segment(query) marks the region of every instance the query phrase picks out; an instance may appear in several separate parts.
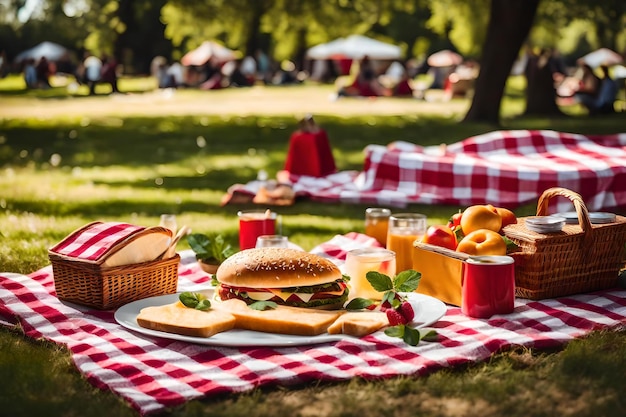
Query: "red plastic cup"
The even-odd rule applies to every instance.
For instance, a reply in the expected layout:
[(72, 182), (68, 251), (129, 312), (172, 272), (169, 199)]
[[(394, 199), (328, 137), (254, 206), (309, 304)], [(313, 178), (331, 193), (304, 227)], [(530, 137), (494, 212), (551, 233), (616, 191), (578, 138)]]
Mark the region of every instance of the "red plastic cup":
[(475, 256), (467, 259), (463, 264), (462, 293), (462, 312), (469, 317), (478, 318), (488, 318), (497, 314), (508, 314), (514, 312), (515, 289), (514, 259), (509, 256)]
[(272, 235), (276, 234), (276, 224), (277, 214), (269, 210), (250, 210), (246, 211), (238, 211), (239, 223), (239, 239), (240, 249), (242, 250), (254, 248), (258, 237), (262, 235)]

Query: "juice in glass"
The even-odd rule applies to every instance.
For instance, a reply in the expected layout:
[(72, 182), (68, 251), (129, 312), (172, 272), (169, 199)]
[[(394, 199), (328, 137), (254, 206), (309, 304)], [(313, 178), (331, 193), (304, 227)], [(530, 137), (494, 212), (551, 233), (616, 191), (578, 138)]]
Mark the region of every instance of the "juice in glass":
[(239, 239), (240, 249), (242, 250), (254, 248), (258, 237), (262, 235), (272, 235), (276, 234), (276, 220), (277, 214), (268, 210), (252, 210), (248, 211), (238, 211), (239, 223)]
[(389, 228), (387, 236), (387, 249), (396, 252), (396, 274), (409, 269), (413, 269), (413, 261), (414, 243), (416, 239), (421, 239), (426, 231), (427, 223), (427, 219), (425, 215), (416, 213), (400, 213), (391, 216), (389, 222)]
[(373, 289), (365, 275), (370, 271), (377, 271), (393, 278), (396, 267), (395, 253), (391, 251), (381, 248), (363, 248), (349, 251), (346, 256), (346, 262), (344, 266), (344, 273), (350, 277), (348, 283), (350, 290), (350, 298), (366, 298), (376, 300), (382, 300), (383, 293)]
[(365, 234), (376, 239), (382, 246), (386, 245), (389, 220), (391, 213), (390, 209), (382, 208), (367, 208), (365, 215)]

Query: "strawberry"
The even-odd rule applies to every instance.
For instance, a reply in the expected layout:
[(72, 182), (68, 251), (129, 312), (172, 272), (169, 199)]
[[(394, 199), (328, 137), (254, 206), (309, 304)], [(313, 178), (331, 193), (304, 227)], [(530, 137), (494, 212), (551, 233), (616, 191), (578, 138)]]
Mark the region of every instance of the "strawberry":
[(408, 323), (408, 322), (405, 318), (398, 310), (392, 309), (391, 308), (386, 310), (386, 313), (390, 326), (404, 325)]
[(408, 323), (410, 322), (414, 319), (415, 315), (412, 305), (407, 301), (404, 301), (400, 306), (399, 310)]
[(385, 301), (380, 304), (380, 310), (383, 311), (387, 311), (387, 310), (392, 308), (391, 304), (387, 301)]

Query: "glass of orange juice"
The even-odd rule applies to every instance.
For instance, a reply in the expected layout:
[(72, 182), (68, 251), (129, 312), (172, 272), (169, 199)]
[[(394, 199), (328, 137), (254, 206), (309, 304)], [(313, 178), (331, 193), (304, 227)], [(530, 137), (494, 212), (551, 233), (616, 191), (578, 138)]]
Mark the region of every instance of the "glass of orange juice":
[(427, 228), (427, 218), (424, 214), (414, 213), (399, 213), (390, 215), (386, 249), (396, 252), (396, 270), (395, 274), (413, 268), (413, 263), (412, 259), (414, 247), (413, 244), (417, 239), (421, 239), (425, 233)]
[(386, 245), (389, 220), (391, 213), (390, 209), (382, 208), (367, 208), (365, 214), (365, 234), (376, 239), (382, 246)]
[(366, 298), (374, 300), (382, 300), (383, 293), (375, 290), (366, 278), (366, 274), (371, 271), (377, 271), (393, 278), (396, 267), (395, 253), (389, 250), (382, 248), (363, 248), (349, 251), (346, 255), (346, 261), (344, 265), (343, 272), (351, 278), (348, 283), (350, 290), (350, 298)]

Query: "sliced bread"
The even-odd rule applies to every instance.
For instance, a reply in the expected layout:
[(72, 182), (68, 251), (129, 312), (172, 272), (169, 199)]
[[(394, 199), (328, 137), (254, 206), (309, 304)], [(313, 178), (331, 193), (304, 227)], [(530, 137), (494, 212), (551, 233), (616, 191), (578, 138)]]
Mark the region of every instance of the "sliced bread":
[(209, 310), (205, 311), (198, 310), (186, 307), (180, 302), (168, 305), (147, 307), (142, 309), (136, 319), (138, 324), (142, 327), (165, 332), (196, 337), (209, 337), (217, 333), (229, 330), (235, 327), (235, 317), (227, 312), (213, 308)]
[(326, 333), (327, 329), (342, 313), (338, 311), (309, 309), (295, 307), (279, 306), (275, 309), (261, 310), (255, 310), (249, 307), (245, 302), (236, 299), (232, 299), (214, 304), (214, 308), (231, 314), (236, 318), (236, 328), (272, 333), (311, 336)]
[(374, 332), (390, 324), (385, 313), (379, 312), (365, 311), (367, 312), (348, 312), (341, 315), (327, 330), (329, 334), (345, 334), (360, 337)]

